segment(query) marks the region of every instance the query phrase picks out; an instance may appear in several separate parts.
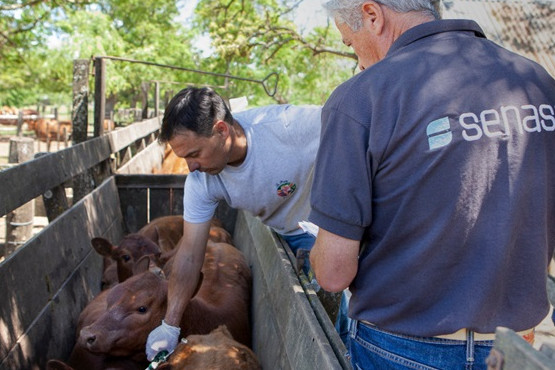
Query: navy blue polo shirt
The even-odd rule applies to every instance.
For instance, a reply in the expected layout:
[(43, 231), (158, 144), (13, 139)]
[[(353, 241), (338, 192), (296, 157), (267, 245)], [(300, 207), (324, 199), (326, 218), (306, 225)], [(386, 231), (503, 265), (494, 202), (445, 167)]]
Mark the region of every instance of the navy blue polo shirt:
[(430, 336), (451, 333), (465, 327), (484, 333), (493, 333), (498, 325), (520, 331), (536, 326), (547, 314), (546, 274), (555, 243), (555, 81), (542, 67), (489, 41), (474, 21), (441, 19), (411, 28), (395, 41), (384, 59), (345, 82), (334, 91), (323, 108), (321, 146), (318, 154), (311, 197), (312, 212), (309, 219), (321, 228), (349, 239), (362, 240), (365, 247), (359, 258), (358, 273), (351, 285), (350, 317), (371, 322), (384, 329), (409, 335)]

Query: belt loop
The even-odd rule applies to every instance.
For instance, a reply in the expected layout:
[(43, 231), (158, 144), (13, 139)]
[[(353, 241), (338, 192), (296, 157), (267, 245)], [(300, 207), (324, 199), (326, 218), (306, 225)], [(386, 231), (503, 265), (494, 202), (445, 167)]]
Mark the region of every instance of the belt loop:
[(474, 356), (474, 332), (471, 330), (467, 330), (466, 333), (466, 364), (465, 369), (468, 370), (472, 370), (474, 361), (475, 361)]
[(349, 330), (351, 338), (356, 338), (357, 334), (359, 321), (355, 319), (352, 319), (350, 323), (350, 327)]

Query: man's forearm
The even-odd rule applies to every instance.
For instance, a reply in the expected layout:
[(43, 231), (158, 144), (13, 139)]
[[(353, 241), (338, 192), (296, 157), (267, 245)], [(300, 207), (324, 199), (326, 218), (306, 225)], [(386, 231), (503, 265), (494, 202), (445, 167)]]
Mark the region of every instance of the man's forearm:
[(164, 321), (168, 324), (174, 326), (179, 326), (182, 317), (186, 307), (201, 282), (200, 277), (200, 273), (204, 260), (206, 249), (206, 243), (208, 227), (203, 234), (202, 228), (200, 234), (194, 234), (199, 229), (184, 231), (184, 236), (179, 245), (172, 264), (168, 287), (168, 305)]
[(184, 311), (192, 296), (199, 281), (200, 271), (202, 264), (201, 260), (199, 265), (189, 260), (188, 256), (181, 256), (185, 261), (179, 261), (180, 253), (178, 252), (172, 266), (172, 273), (169, 280), (168, 293), (168, 305), (164, 321), (171, 326), (179, 326)]
[(315, 244), (310, 253), (310, 263), (315, 273), (316, 279), (322, 288), (331, 292), (338, 292), (348, 287), (356, 274), (358, 266), (358, 261), (359, 241), (344, 238), (320, 228)]

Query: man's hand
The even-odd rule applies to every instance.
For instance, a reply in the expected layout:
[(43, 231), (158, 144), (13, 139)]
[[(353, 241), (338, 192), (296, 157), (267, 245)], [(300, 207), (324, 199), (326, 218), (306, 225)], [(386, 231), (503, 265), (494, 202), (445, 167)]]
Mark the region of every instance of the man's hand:
[(152, 361), (158, 352), (166, 349), (170, 354), (174, 350), (177, 345), (179, 337), (180, 332), (180, 328), (176, 327), (166, 324), (164, 320), (162, 320), (162, 324), (151, 332), (148, 337), (146, 345), (146, 353), (148, 361)]

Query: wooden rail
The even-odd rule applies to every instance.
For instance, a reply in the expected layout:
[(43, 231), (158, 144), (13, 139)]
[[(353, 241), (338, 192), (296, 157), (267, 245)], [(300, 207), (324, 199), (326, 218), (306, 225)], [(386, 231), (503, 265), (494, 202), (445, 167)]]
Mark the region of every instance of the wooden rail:
[[(129, 168), (139, 162), (137, 158), (140, 152), (148, 148), (149, 164), (154, 160), (162, 161), (164, 148), (154, 141), (160, 126), (159, 117), (147, 120), (135, 123), (126, 127), (86, 141), (54, 153), (48, 154), (12, 167), (0, 172), (0, 216), (3, 216), (40, 195), (90, 170), (93, 172), (93, 188), (97, 186), (107, 177), (116, 172), (129, 173)], [(159, 152), (159, 158), (153, 155)], [(136, 158), (132, 163), (131, 158)]]

